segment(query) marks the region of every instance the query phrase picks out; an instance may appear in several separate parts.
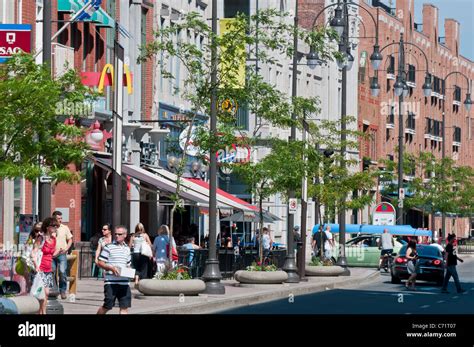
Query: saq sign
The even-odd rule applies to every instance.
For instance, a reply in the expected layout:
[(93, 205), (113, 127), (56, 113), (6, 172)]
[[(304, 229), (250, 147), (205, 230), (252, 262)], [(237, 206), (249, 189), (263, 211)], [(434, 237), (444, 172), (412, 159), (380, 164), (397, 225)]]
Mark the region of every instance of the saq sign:
[(14, 54), (22, 51), (27, 53), (31, 53), (31, 25), (21, 24), (0, 24), (0, 63), (4, 62), (8, 59)]

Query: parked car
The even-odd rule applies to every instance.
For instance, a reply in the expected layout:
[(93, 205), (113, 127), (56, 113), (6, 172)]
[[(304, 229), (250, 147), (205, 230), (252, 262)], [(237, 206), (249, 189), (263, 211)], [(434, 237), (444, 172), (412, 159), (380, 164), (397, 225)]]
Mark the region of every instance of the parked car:
[[(443, 284), (445, 264), (442, 254), (438, 248), (430, 245), (417, 245), (418, 261), (417, 267), (419, 268), (417, 275), (417, 280), (421, 280), (435, 282), (438, 286)], [(395, 284), (401, 283), (401, 279), (408, 279), (409, 275), (407, 269), (407, 263), (406, 252), (407, 246), (405, 245), (400, 250), (399, 255), (392, 264), (391, 273), (391, 282)]]
[[(359, 235), (346, 242), (345, 252), (348, 266), (361, 267), (372, 267), (377, 268), (379, 264), (381, 249), (379, 248), (380, 234), (371, 234), (367, 235)], [(392, 253), (398, 254), (404, 243), (406, 243), (399, 238), (395, 237), (394, 240), (395, 245)], [(332, 256), (337, 259), (338, 249), (336, 245), (336, 249)]]

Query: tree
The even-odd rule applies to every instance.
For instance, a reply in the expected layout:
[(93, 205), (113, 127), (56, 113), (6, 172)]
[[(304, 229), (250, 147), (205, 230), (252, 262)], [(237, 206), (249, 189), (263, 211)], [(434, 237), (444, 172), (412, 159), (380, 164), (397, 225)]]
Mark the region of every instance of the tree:
[[(351, 129), (350, 124), (355, 121), (354, 117), (347, 116), (346, 142), (340, 142), (341, 134), (340, 121), (323, 121), (319, 126), (313, 125), (309, 132), (311, 145), (308, 160), (311, 164), (308, 174), (313, 180), (308, 187), (308, 193), (317, 199), (320, 219), (320, 225), (336, 217), (336, 210), (361, 209), (373, 202), (373, 196), (368, 192), (374, 187), (376, 174), (373, 170), (358, 171), (359, 161), (357, 157), (345, 155), (345, 167), (341, 168), (340, 163), (342, 159), (342, 146), (355, 152), (359, 147), (359, 140), (365, 136), (362, 132)], [(323, 214), (321, 208), (322, 204), (325, 208)], [(353, 195), (353, 191), (357, 191), (358, 195)]]
[(0, 135), (0, 178), (7, 178), (24, 177), (29, 180), (33, 180), (43, 175), (49, 176), (56, 182), (74, 182), (79, 180), (81, 174), (66, 169), (70, 163), (80, 164), (87, 153), (88, 146), (83, 140), (83, 132), (78, 127), (65, 125), (60, 119), (63, 115), (58, 105), (76, 104), (84, 104), (88, 99), (93, 97), (87, 88), (82, 85), (79, 78), (74, 70), (70, 70), (58, 78), (52, 78), (50, 69), (45, 65), (37, 65), (32, 56), (27, 54), (17, 54), (0, 67)]
[[(416, 154), (405, 154), (404, 159), (404, 170), (413, 173), (414, 178), (406, 184), (406, 190), (411, 193), (404, 200), (404, 204), (406, 208), (418, 208), (429, 213), (434, 218), (434, 213), (452, 214), (463, 216), (471, 216), (474, 210), (474, 202), (472, 198), (474, 183), (474, 170), (470, 167), (456, 165), (456, 162), (450, 158), (438, 159), (431, 153), (427, 152), (421, 152)], [(398, 179), (395, 168), (397, 163), (393, 161), (386, 161), (388, 170), (386, 178), (390, 183), (388, 186), (388, 191), (392, 192), (396, 191), (396, 186), (392, 182)], [(394, 198), (395, 202), (398, 203), (398, 198)]]
[[(294, 33), (294, 26), (284, 23), (288, 14), (267, 8), (251, 16), (239, 15), (228, 23), (226, 29), (217, 36), (212, 31), (205, 19), (193, 12), (186, 15), (183, 20), (171, 26), (162, 28), (155, 33), (155, 41), (143, 47), (139, 61), (145, 61), (154, 57), (161, 68), (162, 77), (175, 81), (175, 92), (191, 104), (191, 109), (187, 116), (196, 129), (192, 143), (200, 148), (199, 158), (205, 160), (218, 151), (235, 145), (254, 146), (258, 143), (259, 126), (250, 134), (237, 126), (235, 116), (235, 108), (226, 108), (220, 106), (230, 103), (247, 109), (262, 119), (261, 125), (265, 122), (280, 127), (300, 126), (300, 121), (292, 119), (293, 104), (291, 98), (269, 83), (264, 81), (259, 72), (247, 67), (247, 58), (256, 56), (255, 47), (258, 39), (259, 51), (257, 58), (261, 64), (273, 65), (279, 62), (279, 57), (284, 59), (292, 56), (294, 52), (289, 39)], [(317, 32), (308, 32), (296, 27), (296, 32), (301, 40), (317, 48), (321, 57), (328, 58), (337, 55), (324, 43), (326, 39), (333, 40), (338, 36), (333, 30), (324, 30)], [(195, 124), (196, 114), (210, 114), (210, 94), (216, 87), (219, 102), (218, 115), (218, 134), (211, 134), (205, 124)], [(182, 81), (177, 81), (168, 65), (169, 57), (176, 57), (186, 69), (186, 73)], [(210, 77), (212, 72), (211, 50), (217, 49), (218, 60), (217, 85), (212, 85)], [(269, 170), (268, 163), (266, 162), (256, 167), (263, 181), (270, 182), (263, 179), (263, 174)], [(186, 164), (186, 154), (183, 153), (180, 166), (183, 170), (178, 170), (178, 182)], [(180, 192), (180, 184), (178, 183), (173, 210), (175, 210)], [(269, 190), (260, 184), (259, 193), (264, 197)], [(187, 38), (178, 37), (179, 33), (187, 33)], [(202, 38), (202, 47), (195, 43)], [(254, 176), (251, 183), (256, 183)], [(307, 102), (314, 104), (315, 100)]]

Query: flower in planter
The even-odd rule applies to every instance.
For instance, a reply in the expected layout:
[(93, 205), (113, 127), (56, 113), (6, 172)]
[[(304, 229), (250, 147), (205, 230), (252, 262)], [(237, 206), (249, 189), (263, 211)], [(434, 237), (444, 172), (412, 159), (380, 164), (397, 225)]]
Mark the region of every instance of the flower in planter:
[(163, 272), (158, 272), (154, 277), (154, 279), (161, 280), (188, 280), (192, 279), (189, 273), (188, 272), (188, 268), (184, 266), (179, 266), (175, 268), (174, 269), (168, 266), (166, 266)]
[(255, 262), (250, 266), (248, 266), (246, 270), (249, 271), (266, 271), (268, 272), (273, 271), (277, 271), (277, 267), (274, 265), (273, 264), (269, 265), (264, 265), (262, 266), (260, 262)]

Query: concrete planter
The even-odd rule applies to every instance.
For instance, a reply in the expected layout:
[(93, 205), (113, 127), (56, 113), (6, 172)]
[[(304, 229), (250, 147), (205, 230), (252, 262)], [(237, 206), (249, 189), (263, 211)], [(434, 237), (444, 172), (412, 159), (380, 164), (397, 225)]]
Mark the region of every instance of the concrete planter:
[(316, 266), (306, 265), (306, 276), (339, 276), (344, 273), (344, 268), (343, 268), (339, 266)]
[(235, 280), (240, 283), (247, 284), (280, 284), (286, 281), (288, 277), (287, 273), (283, 271), (251, 271), (239, 270), (234, 275)]
[(165, 280), (149, 279), (139, 280), (139, 285), (138, 289), (142, 294), (150, 296), (178, 296), (182, 294), (188, 296), (197, 295), (205, 290), (205, 283), (201, 280), (197, 279), (187, 280)]

